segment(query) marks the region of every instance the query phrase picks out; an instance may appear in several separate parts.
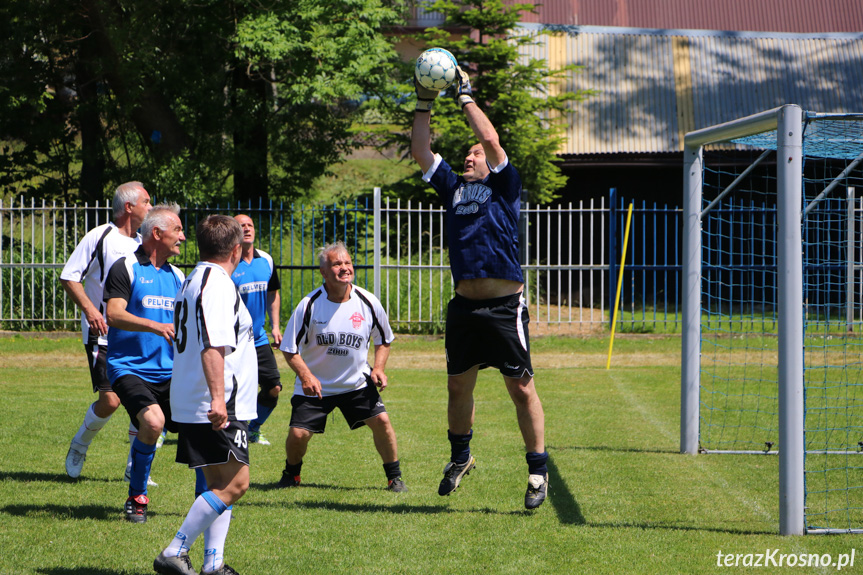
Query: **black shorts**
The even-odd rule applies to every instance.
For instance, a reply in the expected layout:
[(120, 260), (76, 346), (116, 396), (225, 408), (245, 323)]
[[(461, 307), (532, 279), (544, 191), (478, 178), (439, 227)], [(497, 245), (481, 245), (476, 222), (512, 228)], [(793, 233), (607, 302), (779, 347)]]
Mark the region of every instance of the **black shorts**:
[(533, 375), (529, 346), (529, 313), (521, 293), (503, 297), (484, 300), (471, 300), (457, 294), (448, 304), (445, 343), (448, 375), (459, 375), (478, 365), (480, 369), (495, 367), (505, 376), (515, 378)]
[(170, 398), (169, 397), (171, 379), (158, 383), (153, 383), (131, 374), (118, 377), (114, 384), (113, 388), (130, 417), (131, 421), (135, 428), (140, 428), (137, 419), (137, 414), (146, 407), (153, 405), (158, 405), (165, 416), (165, 427), (168, 431), (177, 432), (176, 423), (171, 420)]
[(211, 423), (201, 424), (177, 423), (178, 431), (178, 438), (176, 462), (186, 464), (191, 468), (195, 468), (229, 463), (231, 455), (242, 464), (249, 465), (248, 444), (248, 422), (232, 421), (226, 429), (214, 430)]
[(258, 381), (260, 386), (263, 391), (268, 392), (276, 387), (282, 388), (280, 381), (280, 375), (274, 354), (270, 345), (257, 346), (256, 351), (258, 362)]
[(94, 393), (100, 391), (113, 391), (111, 384), (107, 376), (106, 355), (107, 357), (107, 346), (99, 345), (94, 337), (92, 342), (85, 343), (84, 346), (87, 356), (92, 385), (92, 389)]
[(365, 425), (364, 421), (387, 412), (377, 389), (372, 383), (359, 390), (331, 396), (326, 396), (320, 399), (315, 396), (293, 395), (291, 400), (292, 408), (290, 427), (302, 428), (315, 433), (324, 433), (328, 414), (338, 407), (341, 411), (351, 430), (356, 429)]

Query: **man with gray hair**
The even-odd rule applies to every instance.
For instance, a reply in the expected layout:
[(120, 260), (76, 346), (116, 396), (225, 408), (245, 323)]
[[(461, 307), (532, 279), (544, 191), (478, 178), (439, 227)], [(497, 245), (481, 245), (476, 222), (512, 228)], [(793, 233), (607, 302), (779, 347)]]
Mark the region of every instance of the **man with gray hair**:
[(109, 326), (107, 356), (107, 376), (137, 431), (131, 446), (132, 461), (128, 498), (125, 504), (126, 519), (135, 523), (146, 523), (148, 499), (147, 488), (149, 473), (159, 438), (165, 426), (176, 432), (171, 419), (169, 396), (173, 363), (173, 340), (175, 333), (173, 321), (174, 299), (185, 278), (184, 274), (168, 262), (169, 258), (179, 254), (181, 242), (185, 241), (178, 205), (174, 203), (155, 206), (141, 224), (142, 244), (133, 254), (117, 260), (109, 270), (104, 289), (107, 322)]
[[(328, 414), (338, 407), (352, 430), (366, 425), (371, 429), (375, 446), (382, 460), (388, 491), (405, 492), (407, 487), (402, 479), (395, 432), (379, 392), (388, 386), (385, 369), (393, 336), (385, 311), (375, 295), (353, 284), (354, 270), (350, 255), (342, 241), (324, 247), (319, 254), (320, 271), (324, 281), (323, 285), (305, 296), (291, 316), (280, 346), (289, 366), (296, 374), (289, 431), (286, 443), (286, 466), (278, 485), (282, 487), (299, 487), (301, 480), (300, 473), (309, 443), (314, 434), (324, 434)], [(374, 344), (374, 365), (370, 366), (367, 361), (369, 345)]]
[(93, 391), (98, 393), (98, 398), (87, 410), (83, 422), (71, 442), (65, 461), (66, 473), (73, 478), (79, 477), (91, 442), (121, 403), (113, 390), (106, 374), (106, 362), (108, 326), (104, 317), (103, 296), (104, 284), (108, 271), (116, 260), (134, 252), (141, 243), (137, 230), (151, 207), (149, 194), (141, 182), (127, 182), (117, 187), (113, 200), (113, 211), (114, 221), (99, 226), (87, 233), (77, 246), (63, 269), (60, 279), (62, 286), (82, 312), (81, 319), (83, 341), (88, 360)]

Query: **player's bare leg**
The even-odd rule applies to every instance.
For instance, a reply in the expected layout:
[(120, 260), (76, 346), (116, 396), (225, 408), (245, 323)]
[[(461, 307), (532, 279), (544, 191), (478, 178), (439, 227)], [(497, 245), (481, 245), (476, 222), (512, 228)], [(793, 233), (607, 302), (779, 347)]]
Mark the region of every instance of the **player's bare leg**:
[(308, 444), (314, 434), (310, 431), (302, 428), (291, 427), (286, 440), (285, 448), (286, 452), (286, 466), (279, 483), (279, 487), (296, 487), (300, 485), (301, 469), (304, 457), (307, 452)]
[(396, 436), (389, 417), (387, 413), (383, 413), (363, 421), (371, 429), (376, 449), (382, 458), (384, 470), (387, 478), (387, 489), (396, 492), (404, 492), (408, 490), (401, 477), (400, 464), (398, 458), (397, 443)]
[(527, 376), (520, 378), (514, 378), (504, 377), (507, 389), (516, 408), (518, 424), (524, 440), (527, 453), (526, 458), (529, 470), (528, 486), (525, 496), (525, 508), (534, 509), (542, 504), (546, 496), (548, 483), (547, 461), (548, 457), (544, 443), (544, 412), (534, 384), (534, 378)]
[(445, 466), (443, 478), (439, 486), (439, 495), (449, 495), (458, 487), (463, 477), (468, 474), (475, 466), (475, 458), (471, 455), (469, 446), (475, 414), (475, 405), (473, 396), (479, 367), (475, 366), (461, 374), (448, 376), (448, 402), (447, 411), (449, 428), (448, 435), (451, 446), (451, 455), (450, 462)]

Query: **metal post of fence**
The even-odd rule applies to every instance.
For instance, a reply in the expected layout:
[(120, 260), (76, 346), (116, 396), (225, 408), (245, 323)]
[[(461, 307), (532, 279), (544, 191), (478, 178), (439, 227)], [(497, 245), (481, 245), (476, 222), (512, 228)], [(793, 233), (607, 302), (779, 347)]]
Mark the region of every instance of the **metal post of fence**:
[(848, 187), (846, 191), (847, 207), (847, 223), (846, 276), (846, 331), (853, 332), (855, 294), (854, 289), (855, 278), (854, 251), (855, 221), (854, 199), (855, 193), (855, 187)]
[[(617, 208), (617, 192), (616, 188), (609, 188), (609, 279), (608, 284), (609, 288), (608, 297), (608, 309), (613, 310), (615, 304), (616, 270), (616, 264), (617, 256), (616, 252), (617, 246), (616, 236)], [(612, 311), (609, 315), (609, 327), (613, 327), (614, 315)]]
[(381, 286), (381, 187), (375, 187), (373, 197), (374, 220), (373, 227), (374, 263), (374, 292), (376, 297), (380, 300), (382, 295)]

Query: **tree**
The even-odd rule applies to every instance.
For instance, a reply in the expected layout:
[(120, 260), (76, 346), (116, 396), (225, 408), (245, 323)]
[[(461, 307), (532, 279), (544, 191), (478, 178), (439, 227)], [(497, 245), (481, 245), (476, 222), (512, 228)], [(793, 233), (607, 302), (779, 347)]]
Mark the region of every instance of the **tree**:
[[(543, 203), (553, 200), (567, 181), (557, 164), (556, 152), (564, 141), (564, 118), (572, 103), (585, 98), (589, 93), (585, 91), (574, 92), (552, 89), (579, 67), (571, 65), (552, 71), (544, 60), (520, 57), (520, 49), (535, 42), (529, 35), (514, 33), (522, 12), (533, 11), (535, 6), (528, 4), (506, 4), (501, 0), (438, 0), (429, 8), (446, 16), (445, 28), (427, 30), (417, 37), (423, 45), (444, 47), (454, 54), (462, 67), (470, 74), (474, 97), (497, 129), (503, 147), (518, 169), (531, 201)], [(475, 138), (453, 98), (439, 97), (432, 112), (433, 149), (452, 161), (465, 157), (468, 148), (475, 143)], [(413, 114), (413, 103), (411, 99), (408, 113), (402, 115), (401, 121), (408, 133)], [(448, 29), (468, 29), (470, 33), (451, 39)], [(402, 140), (403, 149), (408, 149), (408, 144)], [(455, 89), (451, 89), (445, 94), (451, 96)]]
[(354, 145), (349, 128), (358, 100), (381, 89), (395, 55), (381, 29), (400, 20), (398, 0), (193, 0), (154, 3), (149, 0), (8, 0), (0, 6), (0, 97), (0, 122), (0, 184), (32, 196), (106, 198), (120, 180), (141, 179), (158, 199), (196, 201), (266, 197), (295, 198)]

